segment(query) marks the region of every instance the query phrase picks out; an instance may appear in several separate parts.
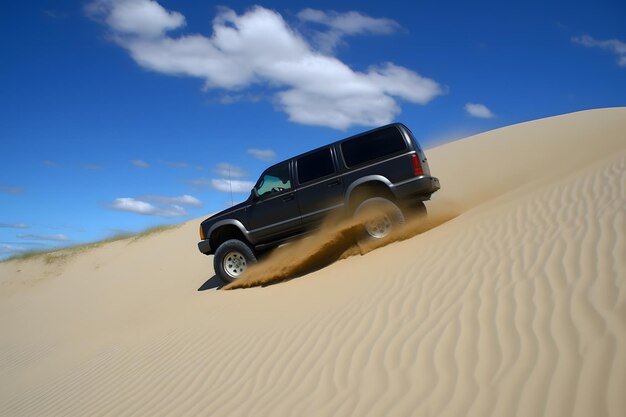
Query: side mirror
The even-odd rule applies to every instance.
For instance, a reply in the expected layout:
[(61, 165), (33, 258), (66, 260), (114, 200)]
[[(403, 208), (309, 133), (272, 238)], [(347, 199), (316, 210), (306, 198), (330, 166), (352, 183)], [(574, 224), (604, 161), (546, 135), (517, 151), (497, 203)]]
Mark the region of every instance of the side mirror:
[(259, 199), (259, 195), (257, 189), (255, 188), (254, 187), (251, 191), (252, 198), (253, 200), (257, 200)]

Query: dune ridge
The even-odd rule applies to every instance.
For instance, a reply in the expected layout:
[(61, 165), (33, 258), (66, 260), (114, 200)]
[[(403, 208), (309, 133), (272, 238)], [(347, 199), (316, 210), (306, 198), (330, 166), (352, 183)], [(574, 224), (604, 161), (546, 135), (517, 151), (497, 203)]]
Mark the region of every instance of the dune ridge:
[(432, 171), (442, 179), (442, 190), (429, 207), (431, 212), (451, 206), (462, 211), (459, 216), (412, 238), (377, 249), (364, 256), (353, 256), (297, 279), (275, 285), (235, 291), (194, 291), (211, 276), (210, 261), (195, 252), (197, 221), (135, 242), (118, 241), (51, 266), (35, 260), (0, 263), (0, 368), (1, 372), (0, 416), (103, 415), (222, 415), (489, 416), (622, 416), (626, 411), (626, 224), (626, 108), (582, 112), (508, 127), (428, 151)]

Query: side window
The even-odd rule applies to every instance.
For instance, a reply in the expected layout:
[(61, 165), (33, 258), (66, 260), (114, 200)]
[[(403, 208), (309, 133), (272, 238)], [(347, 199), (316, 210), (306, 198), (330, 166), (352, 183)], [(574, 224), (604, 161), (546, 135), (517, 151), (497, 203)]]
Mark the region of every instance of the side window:
[(290, 179), (289, 166), (289, 162), (285, 162), (268, 169), (261, 177), (255, 187), (260, 197), (263, 196), (282, 191), (291, 189), (292, 187)]
[(366, 134), (344, 142), (341, 145), (342, 152), (347, 166), (351, 167), (405, 150), (407, 146), (405, 141), (398, 129), (394, 127)]
[(335, 172), (333, 161), (330, 148), (326, 148), (319, 151), (303, 156), (297, 160), (298, 181), (301, 184), (321, 178), (331, 174)]

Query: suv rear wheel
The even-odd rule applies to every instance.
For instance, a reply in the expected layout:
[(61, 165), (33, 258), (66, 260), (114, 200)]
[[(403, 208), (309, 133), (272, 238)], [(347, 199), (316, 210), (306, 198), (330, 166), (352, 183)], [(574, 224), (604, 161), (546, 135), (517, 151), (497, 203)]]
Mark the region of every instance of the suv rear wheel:
[(363, 224), (367, 238), (376, 239), (382, 239), (388, 236), (392, 230), (405, 222), (404, 216), (400, 208), (388, 199), (380, 197), (373, 197), (362, 202), (355, 211), (355, 217), (359, 217), (363, 216), (364, 223)]
[(257, 261), (256, 256), (252, 248), (242, 241), (236, 239), (232, 239), (226, 241), (219, 246), (216, 251), (213, 259), (215, 274), (224, 282), (229, 283), (235, 280), (241, 276), (251, 264)]

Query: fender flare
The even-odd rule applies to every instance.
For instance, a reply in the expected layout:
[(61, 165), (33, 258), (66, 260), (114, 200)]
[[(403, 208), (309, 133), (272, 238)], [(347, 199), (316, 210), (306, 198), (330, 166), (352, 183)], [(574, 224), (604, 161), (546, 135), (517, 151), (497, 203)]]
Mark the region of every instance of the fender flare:
[(345, 206), (349, 207), (350, 198), (355, 188), (363, 184), (376, 182), (381, 183), (386, 186), (389, 190), (391, 192), (395, 195), (393, 191), (393, 184), (385, 177), (381, 175), (369, 175), (358, 179), (349, 185), (346, 191), (345, 196)]
[(212, 235), (214, 231), (224, 226), (233, 226), (237, 227), (240, 231), (251, 244), (255, 244), (250, 233), (240, 221), (235, 219), (224, 219), (214, 223), (209, 229), (208, 234), (209, 240)]

